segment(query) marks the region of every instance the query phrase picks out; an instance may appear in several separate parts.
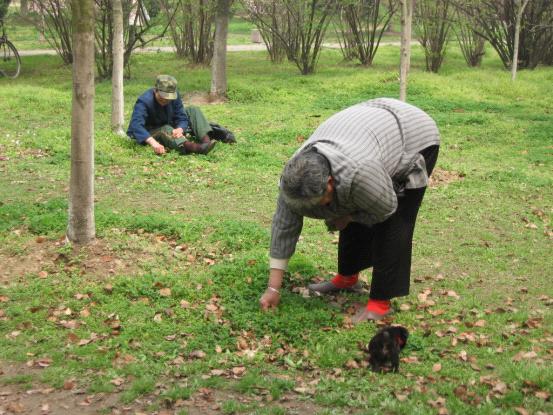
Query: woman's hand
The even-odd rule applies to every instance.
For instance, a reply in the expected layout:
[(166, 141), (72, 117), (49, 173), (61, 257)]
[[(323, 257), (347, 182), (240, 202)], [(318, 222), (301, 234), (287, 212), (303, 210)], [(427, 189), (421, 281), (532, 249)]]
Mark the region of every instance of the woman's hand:
[(277, 307), (280, 301), (280, 294), (279, 290), (274, 289), (269, 286), (261, 297), (259, 301), (261, 309), (264, 311)]

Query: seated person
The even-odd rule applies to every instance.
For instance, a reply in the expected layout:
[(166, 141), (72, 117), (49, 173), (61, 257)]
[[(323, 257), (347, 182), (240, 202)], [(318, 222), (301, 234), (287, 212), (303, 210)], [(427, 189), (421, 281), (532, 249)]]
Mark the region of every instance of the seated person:
[(183, 154), (208, 154), (213, 148), (218, 140), (229, 143), (235, 143), (234, 135), (216, 124), (210, 125), (199, 108), (191, 106), (184, 108), (180, 95), (177, 89), (177, 82), (174, 77), (167, 75), (159, 75), (156, 79), (155, 87), (142, 94), (136, 101), (130, 123), (126, 134), (140, 144), (148, 144), (153, 148), (156, 154), (164, 154), (167, 149), (174, 149)]

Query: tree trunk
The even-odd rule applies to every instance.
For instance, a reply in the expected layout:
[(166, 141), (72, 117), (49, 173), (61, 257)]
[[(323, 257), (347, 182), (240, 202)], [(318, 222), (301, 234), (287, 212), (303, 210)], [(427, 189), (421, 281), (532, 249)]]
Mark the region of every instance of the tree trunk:
[(24, 17), (28, 16), (29, 6), (28, 0), (20, 0), (20, 15)]
[(123, 128), (124, 118), (124, 97), (123, 84), (124, 62), (124, 48), (123, 25), (123, 13), (121, 0), (112, 0), (113, 12), (113, 34), (112, 51), (113, 57), (112, 80), (112, 114), (111, 123), (113, 132), (121, 136), (125, 135)]
[(95, 238), (94, 203), (94, 50), (94, 0), (72, 0), (73, 65), (72, 125), (71, 130), (71, 172), (69, 194), (69, 212), (67, 238), (74, 243), (86, 244)]
[(231, 0), (217, 0), (217, 11), (215, 23), (216, 25), (215, 31), (214, 52), (211, 67), (211, 73), (212, 77), (210, 94), (214, 97), (221, 97), (226, 95), (227, 91), (226, 58), (227, 48), (228, 26)]
[(511, 67), (511, 78), (513, 82), (516, 78), (516, 76), (518, 64), (519, 40), (520, 38), (520, 30), (522, 18), (524, 11), (529, 1), (530, 0), (519, 0), (516, 2), (517, 4), (521, 3), (517, 11), (515, 26), (514, 41), (513, 55)]
[(401, 0), (401, 26), (402, 30), (401, 35), (401, 44), (400, 67), (400, 92), (399, 97), (401, 101), (406, 101), (408, 76), (410, 65), (412, 22), (412, 17), (414, 5), (414, 0)]

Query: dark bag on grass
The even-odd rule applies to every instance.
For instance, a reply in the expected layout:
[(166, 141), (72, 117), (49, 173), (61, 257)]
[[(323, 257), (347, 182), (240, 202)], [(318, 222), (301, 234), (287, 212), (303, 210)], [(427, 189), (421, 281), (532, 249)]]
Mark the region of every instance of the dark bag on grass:
[(219, 125), (220, 124), (210, 123), (212, 130), (208, 134), (211, 139), (217, 140), (226, 143), (236, 143), (235, 137), (233, 133), (227, 129)]

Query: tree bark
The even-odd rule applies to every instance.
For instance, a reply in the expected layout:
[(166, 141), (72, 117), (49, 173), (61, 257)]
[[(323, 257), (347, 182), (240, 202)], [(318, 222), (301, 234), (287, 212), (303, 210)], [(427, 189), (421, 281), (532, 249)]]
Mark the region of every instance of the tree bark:
[(212, 77), (211, 82), (211, 88), (210, 93), (212, 97), (221, 97), (226, 96), (227, 90), (226, 58), (227, 50), (228, 24), (229, 20), (231, 0), (217, 0), (217, 10), (215, 22), (216, 26), (215, 31), (214, 52), (211, 64), (211, 73)]
[(73, 50), (73, 85), (71, 139), (71, 173), (69, 191), (69, 213), (67, 233), (67, 237), (71, 242), (86, 244), (95, 238), (94, 199), (94, 97), (95, 93), (94, 84), (94, 0), (72, 0)]
[(111, 123), (113, 132), (121, 136), (125, 135), (123, 128), (124, 118), (124, 95), (123, 84), (124, 62), (124, 48), (122, 0), (112, 0), (113, 14), (112, 12), (113, 22), (113, 32), (114, 30), (112, 45), (113, 64), (112, 73), (112, 112)]
[(414, 0), (401, 0), (401, 26), (402, 30), (401, 35), (401, 44), (400, 67), (400, 92), (399, 97), (401, 101), (406, 101), (407, 92), (408, 76), (410, 65), (412, 27), (412, 17), (414, 6)]
[(517, 11), (515, 26), (513, 55), (511, 67), (511, 78), (513, 82), (516, 78), (518, 63), (519, 42), (520, 36), (520, 30), (522, 18), (524, 11), (529, 1), (530, 0), (518, 0), (517, 2), (520, 6)]
[(29, 6), (28, 0), (20, 0), (20, 15), (24, 17), (28, 16)]

